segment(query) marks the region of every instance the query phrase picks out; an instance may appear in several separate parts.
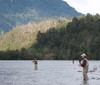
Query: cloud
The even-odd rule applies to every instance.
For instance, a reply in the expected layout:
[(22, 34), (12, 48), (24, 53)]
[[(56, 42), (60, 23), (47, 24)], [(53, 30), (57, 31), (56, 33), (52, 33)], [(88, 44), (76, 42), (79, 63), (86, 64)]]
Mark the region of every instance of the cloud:
[(71, 6), (75, 8), (76, 10), (85, 14), (89, 13), (94, 14), (99, 13), (100, 15), (100, 0), (62, 0), (65, 1)]

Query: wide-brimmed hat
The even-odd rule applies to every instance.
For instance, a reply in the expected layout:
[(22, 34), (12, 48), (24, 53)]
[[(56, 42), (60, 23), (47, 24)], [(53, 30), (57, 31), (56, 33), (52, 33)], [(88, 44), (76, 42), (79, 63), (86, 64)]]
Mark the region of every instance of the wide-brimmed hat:
[(84, 53), (80, 56), (85, 57), (86, 57), (86, 54)]

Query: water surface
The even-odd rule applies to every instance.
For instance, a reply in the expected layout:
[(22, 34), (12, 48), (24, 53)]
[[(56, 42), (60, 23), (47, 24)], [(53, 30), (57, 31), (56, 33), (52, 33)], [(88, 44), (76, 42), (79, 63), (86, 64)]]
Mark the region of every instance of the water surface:
[(33, 65), (32, 61), (0, 61), (0, 85), (100, 85), (100, 61), (89, 61), (90, 66), (89, 69), (90, 70), (92, 70), (94, 67), (95, 64), (97, 67), (97, 71), (95, 72), (89, 72), (88, 74), (89, 78), (90, 79), (86, 82), (83, 81), (82, 71), (81, 73), (82, 70), (83, 69), (78, 66), (78, 61), (75, 61), (73, 65), (72, 61), (38, 61), (38, 69), (36, 70), (34, 70), (34, 63)]

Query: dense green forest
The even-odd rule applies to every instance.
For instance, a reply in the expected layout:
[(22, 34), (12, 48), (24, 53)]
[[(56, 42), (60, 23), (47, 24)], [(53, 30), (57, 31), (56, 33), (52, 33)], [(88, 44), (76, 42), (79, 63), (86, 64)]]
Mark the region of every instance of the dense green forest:
[(25, 48), (20, 49), (22, 50), (14, 50), (12, 51), (8, 50), (4, 52), (5, 51), (1, 51), (0, 54), (0, 59), (34, 59), (35, 56), (38, 59), (54, 59), (58, 60), (63, 59), (61, 60), (74, 59), (79, 59), (79, 58), (82, 53), (86, 53), (89, 59), (94, 60), (92, 59), (99, 60), (100, 60), (100, 15), (94, 15), (86, 14), (88, 15), (77, 18), (75, 16), (72, 20), (72, 22), (69, 22), (68, 25), (65, 26), (61, 26), (61, 27), (57, 29), (56, 27), (52, 27), (52, 28), (43, 33), (44, 32), (39, 31), (37, 35), (37, 42), (33, 44), (30, 48), (25, 49)]

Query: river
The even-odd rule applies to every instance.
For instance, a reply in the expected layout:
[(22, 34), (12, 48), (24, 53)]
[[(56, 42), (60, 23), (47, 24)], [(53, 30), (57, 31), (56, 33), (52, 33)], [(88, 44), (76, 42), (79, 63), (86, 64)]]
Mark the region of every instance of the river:
[(96, 65), (97, 69), (95, 72), (89, 72), (88, 74), (89, 80), (87, 81), (83, 81), (82, 70), (82, 68), (78, 66), (79, 61), (74, 61), (74, 65), (72, 62), (73, 61), (59, 60), (54, 61), (56, 60), (54, 60), (50, 61), (52, 60), (45, 61), (47, 60), (40, 60), (38, 61), (38, 65), (37, 70), (34, 69), (34, 65), (32, 61), (33, 60), (28, 60), (22, 61), (18, 60), (12, 61), (4, 60), (6, 61), (1, 60), (0, 63), (0, 85), (100, 85), (100, 61), (89, 61), (89, 71), (93, 69)]

